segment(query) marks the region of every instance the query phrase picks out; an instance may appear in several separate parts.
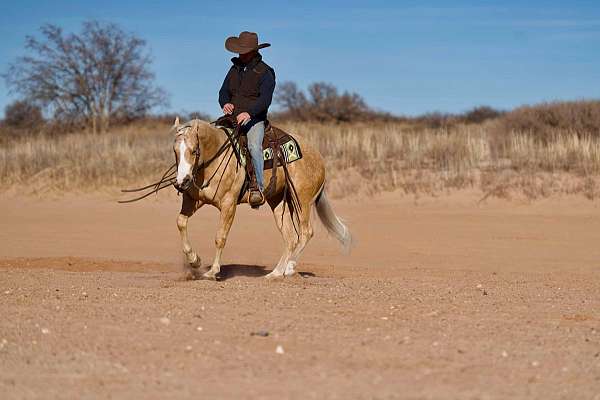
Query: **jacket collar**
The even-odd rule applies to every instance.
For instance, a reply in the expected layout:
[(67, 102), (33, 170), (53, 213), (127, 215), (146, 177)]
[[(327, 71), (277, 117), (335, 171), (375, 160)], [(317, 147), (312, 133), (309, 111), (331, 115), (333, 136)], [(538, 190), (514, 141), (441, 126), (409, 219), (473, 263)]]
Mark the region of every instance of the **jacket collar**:
[(243, 63), (239, 58), (240, 57), (233, 57), (231, 60), (234, 65), (240, 69), (246, 68), (249, 70), (255, 67), (262, 59), (262, 57), (260, 53), (256, 53), (258, 54), (251, 60), (246, 64)]

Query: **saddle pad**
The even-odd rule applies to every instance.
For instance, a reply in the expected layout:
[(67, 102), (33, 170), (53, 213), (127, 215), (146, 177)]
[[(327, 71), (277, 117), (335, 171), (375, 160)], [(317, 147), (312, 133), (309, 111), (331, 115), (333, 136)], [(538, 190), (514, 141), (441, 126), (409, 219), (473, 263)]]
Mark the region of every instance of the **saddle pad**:
[[(273, 130), (278, 130), (277, 137), (284, 140), (280, 145), (281, 151), (285, 159), (288, 164), (298, 160), (302, 158), (302, 152), (296, 140), (292, 136), (281, 131), (277, 128), (273, 128)], [(263, 151), (264, 169), (267, 170), (273, 168), (273, 151), (269, 144), (269, 133), (265, 133), (265, 137), (263, 141)], [(240, 145), (239, 140), (235, 142), (236, 149), (241, 159), (241, 163), (244, 167), (246, 164), (246, 159), (244, 154), (240, 150)], [(229, 135), (233, 135), (233, 129), (228, 127), (223, 127), (219, 126), (219, 128), (226, 129)]]

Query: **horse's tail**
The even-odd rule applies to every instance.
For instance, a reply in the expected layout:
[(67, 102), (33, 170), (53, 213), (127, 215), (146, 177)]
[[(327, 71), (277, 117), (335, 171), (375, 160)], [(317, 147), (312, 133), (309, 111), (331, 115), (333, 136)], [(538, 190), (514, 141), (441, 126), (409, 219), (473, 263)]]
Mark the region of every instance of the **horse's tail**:
[(335, 213), (326, 195), (324, 186), (316, 197), (316, 211), (321, 221), (329, 233), (337, 239), (341, 244), (345, 253), (349, 253), (352, 245), (352, 237), (349, 229), (339, 217)]

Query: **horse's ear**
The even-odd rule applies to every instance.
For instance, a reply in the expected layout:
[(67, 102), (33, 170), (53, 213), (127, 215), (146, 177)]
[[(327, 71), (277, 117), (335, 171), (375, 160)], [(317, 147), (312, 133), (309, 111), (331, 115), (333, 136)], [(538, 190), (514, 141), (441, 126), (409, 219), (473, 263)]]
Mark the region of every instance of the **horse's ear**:
[(174, 122), (174, 126), (173, 124), (174, 127), (178, 127), (180, 123), (179, 118), (177, 115)]

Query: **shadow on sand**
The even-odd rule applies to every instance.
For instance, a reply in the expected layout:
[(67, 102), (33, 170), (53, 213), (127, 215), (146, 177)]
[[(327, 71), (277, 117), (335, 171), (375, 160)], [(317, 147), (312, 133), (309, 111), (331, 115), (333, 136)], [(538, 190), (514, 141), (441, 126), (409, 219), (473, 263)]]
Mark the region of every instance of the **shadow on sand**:
[[(236, 277), (263, 277), (270, 273), (273, 267), (270, 268), (265, 266), (254, 265), (236, 264), (229, 264), (227, 265), (222, 265), (218, 280), (221, 281)], [(311, 272), (299, 272), (296, 274), (303, 278), (313, 277), (316, 275)]]
[(264, 266), (255, 265), (235, 264), (229, 264), (227, 265), (222, 265), (221, 270), (219, 276), (219, 280), (226, 280), (235, 277), (263, 277), (267, 275), (271, 270)]

